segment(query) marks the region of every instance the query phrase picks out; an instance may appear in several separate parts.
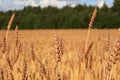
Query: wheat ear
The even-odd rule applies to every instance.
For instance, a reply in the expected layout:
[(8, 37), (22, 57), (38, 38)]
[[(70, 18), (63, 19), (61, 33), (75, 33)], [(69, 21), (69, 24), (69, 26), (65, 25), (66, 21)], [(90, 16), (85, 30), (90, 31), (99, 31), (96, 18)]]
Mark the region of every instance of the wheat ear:
[(15, 14), (16, 13), (13, 13), (9, 22), (7, 27), (6, 38), (7, 39), (8, 34), (13, 21)]
[(85, 53), (86, 53), (88, 45), (88, 44), (90, 33), (91, 28), (95, 20), (97, 12), (97, 8), (96, 7), (92, 15), (89, 25), (87, 35), (85, 47)]

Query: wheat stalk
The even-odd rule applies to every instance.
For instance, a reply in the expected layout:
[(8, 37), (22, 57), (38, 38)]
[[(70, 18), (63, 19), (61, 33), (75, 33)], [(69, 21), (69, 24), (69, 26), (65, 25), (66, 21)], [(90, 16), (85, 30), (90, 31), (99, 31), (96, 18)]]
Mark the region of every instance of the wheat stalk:
[(62, 42), (58, 37), (56, 33), (54, 35), (55, 43), (55, 47), (56, 61), (56, 65), (55, 69), (57, 74), (57, 80), (61, 80), (60, 75), (60, 64), (63, 53)]
[(110, 33), (108, 33), (107, 38), (105, 41), (105, 51), (107, 52), (109, 50), (110, 46)]
[(89, 25), (87, 35), (85, 47), (85, 53), (86, 53), (88, 46), (88, 44), (90, 33), (91, 28), (95, 20), (97, 12), (97, 8), (96, 7), (92, 15)]
[(33, 61), (35, 61), (36, 55), (35, 57), (35, 53), (33, 47), (33, 43), (31, 46), (31, 56)]
[(91, 42), (86, 51), (85, 56), (86, 64), (86, 68), (91, 68), (91, 64), (89, 64), (89, 62), (92, 63), (92, 60), (89, 60), (89, 58), (92, 59), (92, 55), (90, 55), (90, 52), (93, 45), (93, 42)]
[(14, 56), (15, 54), (13, 61), (13, 67), (19, 58), (21, 49), (21, 44), (19, 44), (19, 46), (14, 49)]
[(116, 42), (115, 43), (115, 44), (112, 51), (109, 55), (106, 66), (106, 78), (105, 76), (106, 80), (112, 79), (111, 78), (112, 68), (114, 67), (117, 62), (118, 59), (119, 61), (120, 57), (120, 35), (119, 35)]
[(6, 59), (10, 69), (13, 70), (13, 66), (10, 59), (8, 54), (6, 54)]
[(0, 68), (0, 80), (4, 80), (3, 70), (4, 69)]
[(16, 48), (18, 45), (18, 37), (19, 39), (18, 32), (18, 26), (16, 24), (15, 32), (15, 36), (16, 34), (15, 38), (16, 44)]
[(3, 40), (3, 44), (2, 53), (4, 54), (6, 52), (7, 48), (7, 44), (5, 36), (4, 36)]
[(8, 80), (14, 80), (14, 77), (11, 69), (8, 68)]
[(23, 67), (22, 76), (22, 80), (26, 80), (27, 74), (27, 64), (25, 59), (24, 58)]
[(15, 14), (16, 13), (13, 13), (9, 22), (7, 28), (6, 37), (5, 38), (7, 39), (9, 31), (13, 21)]

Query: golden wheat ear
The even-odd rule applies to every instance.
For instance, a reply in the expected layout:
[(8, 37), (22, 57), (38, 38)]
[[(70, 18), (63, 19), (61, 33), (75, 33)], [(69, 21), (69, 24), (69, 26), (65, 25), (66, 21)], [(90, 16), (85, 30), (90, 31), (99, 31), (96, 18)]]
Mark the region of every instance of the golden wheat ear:
[(93, 25), (94, 22), (96, 17), (97, 12), (97, 8), (95, 8), (93, 13), (88, 27), (87, 38), (86, 38), (85, 51), (84, 52), (86, 53), (88, 47), (88, 43), (90, 34), (90, 30)]
[(56, 78), (57, 80), (61, 80), (61, 79), (60, 75), (61, 77), (60, 72), (60, 64), (63, 53), (62, 42), (62, 41), (55, 32), (54, 37), (55, 44), (54, 42), (55, 46), (55, 50), (56, 58), (55, 56), (56, 60), (56, 64), (55, 68), (56, 72)]
[(13, 21), (15, 14), (16, 13), (13, 13), (10, 20), (9, 21), (7, 28), (6, 36), (6, 40), (7, 39), (9, 31)]

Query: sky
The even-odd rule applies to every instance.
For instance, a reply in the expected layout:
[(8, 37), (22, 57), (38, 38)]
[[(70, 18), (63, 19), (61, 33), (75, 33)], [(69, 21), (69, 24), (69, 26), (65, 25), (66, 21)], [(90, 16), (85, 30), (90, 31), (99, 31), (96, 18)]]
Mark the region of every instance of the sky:
[(43, 8), (48, 6), (52, 6), (56, 7), (61, 8), (67, 5), (71, 5), (69, 6), (73, 7), (79, 4), (85, 4), (89, 6), (90, 5), (97, 6), (101, 8), (104, 4), (104, 3), (109, 7), (111, 7), (113, 4), (114, 0), (0, 0), (0, 11), (3, 10), (1, 11), (13, 10), (17, 10), (22, 9), (26, 6), (34, 6), (32, 7), (41, 6)]

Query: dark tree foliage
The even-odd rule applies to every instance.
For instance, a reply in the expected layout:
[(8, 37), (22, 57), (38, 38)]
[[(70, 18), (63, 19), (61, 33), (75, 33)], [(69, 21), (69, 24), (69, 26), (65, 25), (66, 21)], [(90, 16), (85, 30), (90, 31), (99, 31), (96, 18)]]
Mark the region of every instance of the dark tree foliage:
[[(26, 7), (25, 6), (23, 10), (18, 10), (2, 12), (1, 10), (0, 14), (0, 29), (6, 29), (6, 27), (11, 16), (13, 12), (16, 14), (11, 29), (15, 29), (15, 26), (18, 25), (19, 27), (19, 29), (64, 29), (83, 28), (81, 29), (87, 28), (92, 15), (92, 13), (94, 10), (94, 6), (89, 6), (89, 7), (85, 5), (79, 5), (77, 6), (73, 8), (72, 8), (68, 6), (63, 7), (65, 8), (59, 9), (55, 7), (51, 7), (51, 6), (45, 8), (37, 7), (32, 7), (30, 6)], [(100, 29), (107, 28), (119, 28), (120, 26), (120, 0), (115, 0), (114, 3), (113, 7), (109, 8), (108, 8), (105, 3), (104, 5), (100, 10), (98, 7), (98, 11), (97, 16), (95, 22), (93, 26), (93, 28), (102, 28)]]
[(113, 5), (113, 11), (116, 12), (120, 12), (120, 0), (114, 0), (114, 5), (113, 3), (114, 7)]

